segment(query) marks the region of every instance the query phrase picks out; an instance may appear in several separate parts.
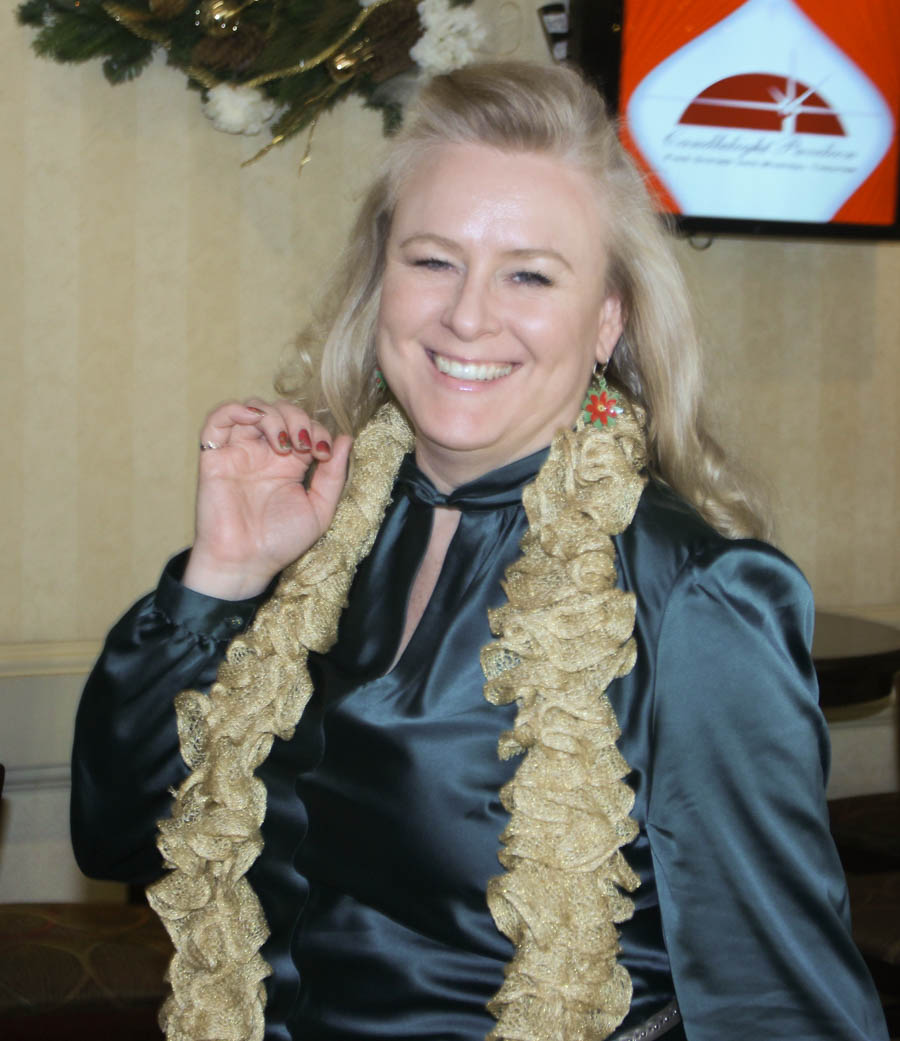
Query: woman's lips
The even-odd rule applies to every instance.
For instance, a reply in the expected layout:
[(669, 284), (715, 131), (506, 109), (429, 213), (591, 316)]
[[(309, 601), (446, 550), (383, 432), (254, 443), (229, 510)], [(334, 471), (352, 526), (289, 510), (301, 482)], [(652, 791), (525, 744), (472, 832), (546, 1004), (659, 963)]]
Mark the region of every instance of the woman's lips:
[(455, 379), (474, 381), (489, 381), (501, 378), (510, 374), (514, 368), (513, 364), (483, 363), (456, 360), (429, 350), (429, 356), (438, 371)]

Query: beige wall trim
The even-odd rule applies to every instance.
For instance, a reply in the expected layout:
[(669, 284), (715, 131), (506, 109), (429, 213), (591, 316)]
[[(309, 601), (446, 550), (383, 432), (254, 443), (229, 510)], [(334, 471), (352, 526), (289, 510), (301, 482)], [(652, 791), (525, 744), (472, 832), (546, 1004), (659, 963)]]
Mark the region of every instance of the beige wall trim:
[(85, 675), (89, 672), (101, 649), (101, 643), (93, 641), (49, 641), (45, 642), (11, 643), (0, 644), (0, 677), (18, 677), (60, 675)]
[(70, 767), (68, 762), (23, 766), (7, 766), (4, 784), (4, 795), (17, 791), (26, 791), (31, 792), (58, 789), (69, 789), (71, 781)]

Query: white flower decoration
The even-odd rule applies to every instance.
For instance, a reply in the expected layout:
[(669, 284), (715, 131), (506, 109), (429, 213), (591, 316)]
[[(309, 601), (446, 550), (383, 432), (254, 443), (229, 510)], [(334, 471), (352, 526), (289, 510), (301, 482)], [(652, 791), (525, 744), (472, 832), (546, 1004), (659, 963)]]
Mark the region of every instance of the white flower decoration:
[(448, 0), (421, 0), (417, 7), (424, 31), (422, 36), (410, 51), (410, 56), (425, 73), (430, 75), (448, 72), (472, 62), (475, 58), (478, 47), (485, 42), (486, 31), (473, 11), (460, 6), (451, 7)]
[(203, 103), (203, 112), (213, 123), (216, 129), (229, 133), (236, 134), (256, 135), (273, 116), (276, 108), (276, 103), (256, 89), (226, 84), (217, 85), (208, 91), (207, 98)]

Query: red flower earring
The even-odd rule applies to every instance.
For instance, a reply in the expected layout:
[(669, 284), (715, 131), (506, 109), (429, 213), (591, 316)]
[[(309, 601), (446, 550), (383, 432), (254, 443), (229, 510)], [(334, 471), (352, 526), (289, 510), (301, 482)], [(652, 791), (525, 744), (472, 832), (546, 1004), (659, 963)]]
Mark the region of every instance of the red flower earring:
[(595, 372), (582, 407), (582, 418), (585, 423), (601, 428), (615, 425), (617, 417), (622, 414), (623, 410), (609, 388), (605, 378), (606, 364), (601, 372)]

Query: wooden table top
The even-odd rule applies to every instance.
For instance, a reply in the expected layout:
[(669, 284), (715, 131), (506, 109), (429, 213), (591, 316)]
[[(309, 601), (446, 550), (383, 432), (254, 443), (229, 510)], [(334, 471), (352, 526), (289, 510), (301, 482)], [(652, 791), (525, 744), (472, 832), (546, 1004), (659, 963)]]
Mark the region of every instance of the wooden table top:
[(894, 674), (900, 670), (900, 628), (861, 618), (821, 611), (816, 613), (813, 647), (813, 659), (820, 685), (820, 701), (823, 707), (834, 707), (876, 700), (887, 696), (891, 691)]

